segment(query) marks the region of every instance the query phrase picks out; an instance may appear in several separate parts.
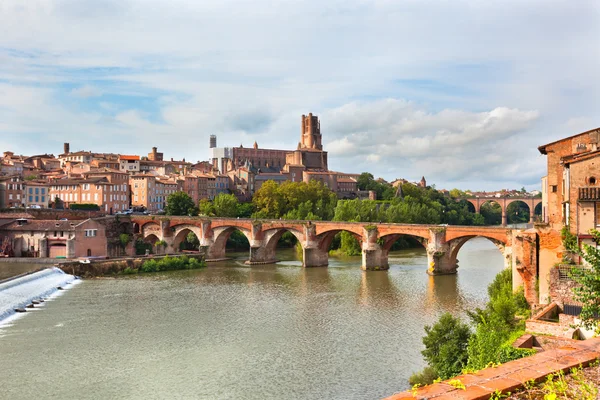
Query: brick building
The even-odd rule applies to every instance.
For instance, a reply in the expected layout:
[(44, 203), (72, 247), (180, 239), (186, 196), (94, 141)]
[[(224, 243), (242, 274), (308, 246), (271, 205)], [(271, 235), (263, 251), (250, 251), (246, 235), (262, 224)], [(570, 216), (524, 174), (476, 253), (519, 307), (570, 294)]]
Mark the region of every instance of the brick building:
[(582, 236), (588, 235), (589, 230), (600, 225), (600, 152), (598, 145), (600, 138), (600, 128), (598, 128), (547, 144), (539, 147), (539, 151), (547, 157), (547, 176), (542, 179), (543, 184), (542, 188), (544, 219), (554, 230), (560, 230), (564, 225), (568, 225), (573, 233)]
[(23, 207), (24, 205), (24, 201), (23, 197), (25, 193), (25, 182), (20, 175), (12, 175), (14, 176), (0, 177), (0, 208)]
[[(543, 224), (538, 224), (539, 249), (539, 276), (554, 276), (553, 266), (561, 263), (564, 250), (560, 230), (567, 225), (571, 232), (576, 235), (579, 243), (593, 244), (588, 230), (600, 227), (600, 152), (598, 145), (600, 138), (600, 128), (577, 134), (539, 147), (540, 153), (547, 156), (547, 175), (542, 178), (542, 198)], [(560, 283), (551, 279), (539, 280), (540, 301), (544, 303), (549, 301), (555, 286)]]
[(51, 201), (57, 196), (64, 203), (65, 209), (72, 204), (95, 204), (99, 206), (102, 211), (111, 214), (115, 212), (125, 210), (129, 208), (129, 189), (126, 182), (110, 182), (108, 178), (103, 176), (80, 179), (61, 179), (52, 182), (50, 188)]

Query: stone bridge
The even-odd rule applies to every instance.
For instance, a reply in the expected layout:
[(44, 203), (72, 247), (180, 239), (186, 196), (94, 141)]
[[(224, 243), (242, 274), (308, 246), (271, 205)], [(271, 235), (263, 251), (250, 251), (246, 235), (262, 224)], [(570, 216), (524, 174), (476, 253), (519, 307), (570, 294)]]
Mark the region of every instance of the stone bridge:
[(191, 231), (196, 235), (209, 260), (226, 259), (226, 243), (231, 233), (237, 230), (245, 235), (250, 245), (248, 264), (265, 264), (277, 262), (276, 247), (279, 240), (285, 232), (291, 232), (302, 246), (303, 267), (320, 267), (328, 265), (328, 250), (335, 235), (343, 231), (350, 232), (362, 245), (362, 270), (385, 270), (389, 269), (388, 256), (390, 249), (396, 240), (407, 235), (416, 238), (426, 249), (428, 261), (427, 273), (434, 275), (456, 273), (458, 266), (458, 252), (469, 239), (482, 236), (494, 243), (503, 255), (506, 268), (513, 268), (513, 280), (515, 288), (525, 283), (526, 298), (535, 297), (535, 280), (537, 272), (536, 232), (498, 227), (364, 223), (320, 221), (262, 220), (194, 217), (183, 217), (131, 216), (134, 234), (152, 243), (163, 239), (167, 244), (167, 253), (179, 252), (179, 246)]
[(506, 226), (508, 221), (507, 210), (508, 205), (514, 202), (522, 202), (528, 206), (530, 215), (530, 223), (534, 223), (535, 214), (535, 210), (538, 205), (542, 203), (542, 199), (535, 197), (467, 197), (458, 199), (457, 201), (465, 200), (473, 205), (475, 209), (475, 213), (479, 214), (482, 205), (489, 202), (494, 202), (500, 204), (502, 211), (502, 225)]

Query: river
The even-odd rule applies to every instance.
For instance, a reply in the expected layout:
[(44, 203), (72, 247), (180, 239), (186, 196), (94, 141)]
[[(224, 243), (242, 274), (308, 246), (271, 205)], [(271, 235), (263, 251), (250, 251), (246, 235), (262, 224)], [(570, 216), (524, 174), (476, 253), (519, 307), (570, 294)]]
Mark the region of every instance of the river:
[(421, 356), (423, 329), (445, 311), (464, 316), (465, 311), (484, 304), (487, 299), (486, 287), (503, 267), (502, 256), (495, 246), (485, 239), (476, 238), (468, 242), (459, 252), (460, 266), (458, 275), (431, 277), (426, 274), (426, 255), (423, 249), (404, 250), (390, 254), (390, 270), (386, 272), (361, 272), (359, 258), (330, 259), (330, 267), (303, 269), (290, 250), (278, 251), (278, 257), (289, 260), (276, 265), (246, 267), (239, 260), (212, 264), (201, 270), (127, 276), (111, 279), (86, 280), (35, 310), (0, 326), (0, 350), (2, 399), (78, 399), (378, 399), (408, 388), (407, 378), (424, 366)]

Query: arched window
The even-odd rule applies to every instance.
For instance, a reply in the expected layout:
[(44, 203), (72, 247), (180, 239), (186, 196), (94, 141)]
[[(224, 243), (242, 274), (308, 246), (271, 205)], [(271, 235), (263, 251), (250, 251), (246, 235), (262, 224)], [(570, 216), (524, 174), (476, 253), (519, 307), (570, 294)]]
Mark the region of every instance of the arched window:
[(594, 177), (590, 177), (589, 176), (588, 181), (590, 185), (595, 185), (596, 183), (596, 178)]

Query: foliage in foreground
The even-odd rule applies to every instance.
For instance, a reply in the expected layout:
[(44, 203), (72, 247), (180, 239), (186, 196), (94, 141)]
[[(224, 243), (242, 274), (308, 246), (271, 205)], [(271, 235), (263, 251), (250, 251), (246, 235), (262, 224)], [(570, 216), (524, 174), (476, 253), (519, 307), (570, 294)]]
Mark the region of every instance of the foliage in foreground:
[[(468, 351), (469, 359), (466, 368), (476, 370), (482, 369), (491, 363), (496, 364), (529, 355), (529, 352), (521, 352), (508, 349), (524, 329), (524, 322), (530, 311), (522, 290), (513, 294), (512, 285), (512, 273), (511, 269), (505, 269), (498, 274), (488, 288), (489, 300), (484, 309), (477, 309), (473, 312), (468, 313), (472, 321), (476, 326), (475, 332), (469, 340)], [(524, 318), (516, 318), (520, 315)]]
[(469, 327), (461, 322), (460, 318), (456, 318), (445, 312), (433, 326), (425, 326), (426, 336), (422, 338), (426, 349), (421, 352), (423, 356), (430, 366), (440, 378), (446, 379), (459, 374), (466, 365), (467, 361), (467, 344), (471, 335)]
[(462, 372), (482, 369), (488, 366), (515, 360), (533, 354), (536, 350), (512, 348), (512, 343), (523, 333), (525, 316), (529, 314), (529, 308), (522, 291), (512, 292), (512, 272), (509, 268), (500, 272), (488, 287), (489, 300), (484, 309), (477, 309), (473, 312), (468, 313), (475, 328), (474, 333), (458, 319), (447, 313), (441, 316), (437, 323), (432, 326), (425, 326), (426, 335), (422, 338), (425, 348), (422, 353), (431, 370), (426, 369), (410, 378), (414, 384), (429, 384), (436, 378), (447, 379), (457, 375)]
[(409, 384), (412, 386), (423, 386), (431, 384), (437, 379), (438, 379), (438, 375), (435, 370), (431, 367), (427, 365), (422, 371), (415, 373), (409, 377)]

